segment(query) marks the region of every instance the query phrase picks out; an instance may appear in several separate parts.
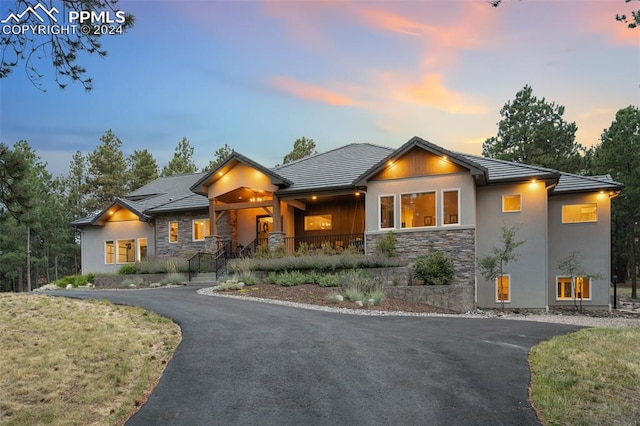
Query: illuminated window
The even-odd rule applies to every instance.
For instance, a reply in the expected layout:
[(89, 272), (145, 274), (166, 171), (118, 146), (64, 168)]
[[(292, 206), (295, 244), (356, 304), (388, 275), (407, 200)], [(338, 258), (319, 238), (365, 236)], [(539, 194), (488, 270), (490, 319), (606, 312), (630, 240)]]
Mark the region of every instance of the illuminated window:
[(564, 205), (562, 207), (562, 223), (597, 222), (597, 203), (592, 203), (588, 204)]
[(496, 302), (510, 302), (510, 275), (503, 275), (496, 278)]
[(557, 287), (556, 300), (571, 300), (575, 299), (590, 300), (590, 279), (587, 277), (574, 277), (575, 285), (572, 284), (571, 277), (556, 277)]
[(304, 217), (304, 231), (311, 231), (332, 230), (332, 214), (325, 214), (323, 215), (312, 215)]
[[(422, 193), (405, 194), (401, 195), (401, 213), (402, 217), (401, 226), (405, 228), (432, 226), (436, 225), (436, 192), (426, 192)], [(457, 204), (456, 209), (457, 212)]]
[(114, 264), (115, 262), (115, 248), (114, 241), (106, 241), (105, 246), (105, 263), (108, 264)]
[(172, 243), (177, 243), (178, 241), (178, 222), (174, 221), (169, 223), (169, 242)]
[(502, 212), (517, 212), (521, 211), (521, 194), (512, 194), (508, 195), (502, 195)]
[(379, 219), (379, 228), (384, 229), (395, 228), (395, 221), (394, 212), (395, 198), (394, 194), (389, 196), (380, 196), (379, 201), (380, 208), (379, 211), (380, 216)]
[(205, 237), (210, 235), (210, 219), (198, 219), (192, 221), (193, 235), (193, 241), (204, 241)]
[(148, 249), (148, 245), (147, 238), (140, 238), (137, 240), (138, 244), (138, 256), (137, 260), (139, 261), (143, 260), (147, 257)]
[(131, 239), (126, 240), (117, 240), (117, 264), (126, 263), (135, 263), (135, 240)]
[(459, 190), (448, 190), (442, 192), (443, 200), (443, 224), (448, 225), (455, 224), (459, 224)]

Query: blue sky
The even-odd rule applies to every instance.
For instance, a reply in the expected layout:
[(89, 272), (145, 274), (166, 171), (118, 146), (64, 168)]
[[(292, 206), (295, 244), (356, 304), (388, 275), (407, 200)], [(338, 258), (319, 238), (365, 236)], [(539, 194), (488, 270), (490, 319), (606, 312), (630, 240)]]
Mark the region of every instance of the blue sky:
[[(91, 152), (108, 128), (121, 138), (125, 155), (146, 147), (163, 167), (184, 135), (194, 147), (197, 167), (205, 167), (217, 149), (225, 144), (267, 166), (275, 166), (290, 149), (296, 137), (313, 137), (320, 152), (357, 141), (397, 147), (416, 135), (452, 150), (480, 154), (483, 140), (496, 134), (500, 108), (528, 83), (536, 95), (566, 107), (565, 118), (578, 124), (577, 141), (588, 147), (598, 142), (602, 130), (610, 125), (618, 108), (640, 104), (640, 29), (629, 30), (614, 20), (615, 13), (627, 12), (633, 7), (622, 0), (568, 1), (505, 0), (498, 9), (483, 1), (139, 1), (120, 0), (119, 8), (135, 15), (137, 24), (125, 35), (104, 39), (107, 58), (82, 57), (80, 62), (94, 79), (94, 90), (87, 94), (80, 85), (71, 84), (64, 90), (58, 90), (50, 67), (42, 67), (45, 93), (32, 86), (20, 67), (0, 82), (0, 140), (10, 145), (25, 138), (55, 174), (66, 173), (74, 151)], [(5, 18), (13, 1), (0, 0), (0, 17)]]

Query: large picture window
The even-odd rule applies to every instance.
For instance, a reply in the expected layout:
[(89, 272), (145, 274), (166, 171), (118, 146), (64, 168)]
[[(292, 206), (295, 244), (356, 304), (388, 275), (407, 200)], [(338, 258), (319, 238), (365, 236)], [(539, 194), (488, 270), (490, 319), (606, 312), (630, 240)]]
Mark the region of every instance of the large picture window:
[(459, 190), (446, 190), (442, 192), (443, 202), (443, 224), (448, 225), (459, 224)]
[(503, 275), (496, 278), (496, 302), (510, 302), (510, 275)]
[(173, 222), (169, 222), (169, 242), (172, 243), (177, 243), (178, 241), (178, 222), (176, 221), (171, 221)]
[(562, 223), (569, 223), (592, 222), (597, 222), (597, 203), (590, 203), (588, 204), (564, 205), (562, 207)]
[(380, 196), (379, 201), (379, 215), (380, 213), (379, 228), (382, 229), (387, 229), (395, 227), (395, 217), (394, 213), (395, 197), (393, 194), (388, 196)]
[(313, 231), (332, 230), (332, 214), (324, 214), (322, 215), (310, 215), (304, 217), (304, 231)]
[(406, 228), (436, 226), (436, 192), (426, 192), (422, 193), (401, 194), (401, 227)]
[(192, 221), (193, 237), (193, 241), (204, 241), (205, 237), (210, 235), (210, 219), (197, 219)]
[(135, 263), (135, 240), (131, 239), (125, 240), (117, 240), (117, 263)]
[(572, 300), (574, 299), (591, 300), (590, 291), (590, 279), (587, 277), (575, 277), (575, 286), (572, 284), (571, 277), (556, 277), (556, 284), (557, 288), (556, 297), (557, 300)]
[(517, 212), (521, 211), (521, 194), (509, 194), (502, 196), (502, 212)]

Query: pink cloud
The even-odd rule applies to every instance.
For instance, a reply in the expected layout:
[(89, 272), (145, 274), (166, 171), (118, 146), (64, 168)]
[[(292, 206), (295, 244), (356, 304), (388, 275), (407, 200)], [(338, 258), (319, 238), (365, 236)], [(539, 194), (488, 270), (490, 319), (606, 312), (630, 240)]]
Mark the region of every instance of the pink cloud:
[(477, 114), (484, 113), (488, 110), (483, 103), (470, 96), (450, 90), (443, 82), (442, 75), (435, 73), (433, 74), (424, 74), (420, 83), (400, 86), (396, 90), (396, 96), (398, 99), (418, 104), (426, 105), (440, 109), (453, 114)]
[(322, 103), (333, 106), (355, 106), (358, 102), (350, 98), (317, 85), (301, 82), (290, 77), (284, 76), (275, 76), (269, 79), (272, 86), (282, 91), (290, 94), (296, 97), (308, 100)]
[(389, 11), (381, 9), (377, 9), (365, 7), (353, 9), (354, 13), (360, 17), (363, 21), (371, 27), (400, 33), (415, 36), (419, 36), (428, 33), (432, 33), (436, 31), (435, 27), (410, 19)]

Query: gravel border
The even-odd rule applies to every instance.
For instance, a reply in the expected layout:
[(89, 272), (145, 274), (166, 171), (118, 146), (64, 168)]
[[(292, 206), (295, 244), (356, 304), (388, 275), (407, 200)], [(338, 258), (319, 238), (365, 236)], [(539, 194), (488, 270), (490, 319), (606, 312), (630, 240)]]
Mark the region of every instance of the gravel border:
[(493, 318), (511, 320), (533, 321), (591, 327), (621, 328), (628, 327), (640, 327), (640, 318), (616, 317), (596, 317), (585, 315), (564, 315), (556, 313), (534, 314), (519, 314), (477, 310), (461, 314), (423, 313), (388, 311), (340, 308), (306, 304), (279, 300), (237, 295), (223, 294), (216, 291), (211, 286), (197, 290), (198, 294), (202, 295), (243, 300), (287, 306), (305, 309), (343, 314), (365, 316), (424, 317), (478, 318)]

